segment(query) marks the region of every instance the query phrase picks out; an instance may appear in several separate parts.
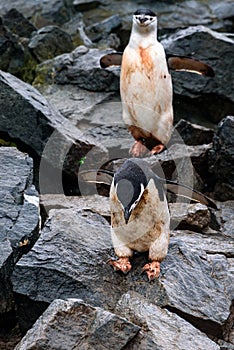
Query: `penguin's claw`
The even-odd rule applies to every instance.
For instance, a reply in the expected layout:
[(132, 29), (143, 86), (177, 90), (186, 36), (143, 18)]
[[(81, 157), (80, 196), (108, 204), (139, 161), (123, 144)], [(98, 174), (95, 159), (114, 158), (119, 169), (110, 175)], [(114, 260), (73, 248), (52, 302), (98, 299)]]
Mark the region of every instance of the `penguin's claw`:
[(129, 259), (130, 258), (120, 258), (117, 260), (112, 260), (112, 259), (108, 261), (108, 264), (112, 266), (113, 267), (115, 271), (121, 271), (125, 274), (126, 274), (130, 271), (132, 267), (130, 262)]
[(150, 152), (151, 155), (157, 154), (163, 151), (163, 150), (165, 146), (162, 144), (160, 144), (154, 147), (153, 148)]
[(135, 141), (135, 142), (131, 148), (129, 152), (133, 157), (137, 157), (145, 155), (148, 151), (147, 147), (144, 145), (139, 141)]
[(152, 261), (152, 262), (147, 264), (143, 267), (142, 271), (147, 273), (147, 274), (149, 281), (153, 280), (159, 277), (160, 273), (160, 262), (156, 261)]

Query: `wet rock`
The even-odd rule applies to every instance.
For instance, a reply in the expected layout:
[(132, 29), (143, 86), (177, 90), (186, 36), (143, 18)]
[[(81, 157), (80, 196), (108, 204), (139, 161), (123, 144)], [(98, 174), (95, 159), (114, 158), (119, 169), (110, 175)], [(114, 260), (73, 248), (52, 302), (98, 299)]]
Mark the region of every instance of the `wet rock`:
[[(79, 160), (87, 154), (92, 149), (89, 157), (90, 165), (95, 158), (95, 164), (99, 158), (102, 162), (107, 156), (107, 151), (100, 145), (83, 134), (63, 117), (60, 113), (54, 110), (47, 101), (36, 89), (7, 73), (0, 72), (1, 102), (0, 130), (7, 133), (11, 137), (21, 141), (29, 150), (34, 152), (33, 154), (39, 157), (43, 156), (40, 169), (42, 177), (41, 188), (46, 186), (45, 181), (49, 180), (49, 186), (51, 185), (57, 193), (63, 193), (61, 181), (62, 170), (73, 176), (77, 173), (79, 166)], [(53, 189), (49, 189), (53, 194)], [(14, 103), (14, 109), (11, 108)], [(59, 170), (56, 173), (55, 169)], [(50, 169), (51, 166), (54, 170)]]
[[(196, 26), (181, 30), (162, 41), (167, 53), (170, 53), (187, 56), (192, 56), (203, 61), (212, 66), (215, 73), (215, 78), (206, 78), (188, 72), (184, 73), (172, 72), (174, 91), (176, 95), (175, 102), (175, 107), (177, 115), (183, 116), (187, 108), (187, 114), (193, 114), (205, 120), (209, 119), (214, 122), (220, 121), (226, 115), (232, 111), (234, 106), (233, 91), (232, 81), (230, 79), (230, 75), (233, 71), (233, 67), (229, 59), (230, 55), (234, 54), (234, 41), (226, 35), (211, 30), (202, 26)], [(184, 119), (188, 119), (185, 114)], [(183, 96), (182, 100), (179, 96)]]
[(39, 204), (39, 198), (37, 192), (32, 184), (33, 174), (33, 166), (32, 159), (27, 155), (20, 152), (16, 149), (12, 147), (0, 147), (0, 161), (1, 165), (0, 170), (0, 242), (0, 307), (0, 314), (11, 312), (14, 306), (10, 278), (15, 264), (22, 255), (28, 252), (38, 237), (40, 225)]
[(173, 228), (184, 229), (190, 229), (194, 231), (199, 231), (199, 232), (208, 227), (210, 223), (211, 217), (210, 213), (208, 209), (205, 205), (199, 203), (195, 204), (179, 203), (173, 203), (170, 207), (171, 221), (171, 225)]
[(6, 13), (2, 18), (3, 24), (13, 33), (19, 36), (20, 37), (30, 38), (32, 32), (36, 31), (36, 30), (35, 26), (24, 17), (20, 12), (15, 9), (12, 9)]
[(212, 148), (209, 152), (209, 162), (210, 164), (209, 169), (210, 173), (213, 178), (214, 182), (214, 191), (216, 198), (222, 201), (232, 199), (234, 198), (234, 180), (233, 176), (234, 170), (234, 139), (233, 135), (234, 129), (234, 116), (228, 116), (219, 123), (218, 128), (213, 140), (213, 144)]
[[(203, 126), (197, 124), (193, 124), (183, 119), (180, 119), (180, 120), (175, 126), (176, 131), (178, 132), (183, 141), (186, 145), (197, 145), (208, 144), (212, 142), (214, 134), (214, 131), (210, 129)], [(179, 142), (178, 138), (177, 138), (177, 142)], [(172, 137), (174, 136), (176, 137), (174, 134)]]
[(119, 69), (101, 69), (99, 61), (102, 56), (109, 52), (109, 50), (102, 51), (97, 49), (89, 49), (83, 46), (79, 46), (70, 54), (65, 54), (40, 64), (36, 72), (35, 84), (46, 83), (50, 83), (54, 82), (58, 84), (74, 84), (81, 88), (92, 91), (117, 91), (119, 88)]
[(204, 334), (183, 319), (167, 310), (159, 308), (155, 305), (150, 303), (135, 292), (130, 292), (122, 296), (116, 307), (116, 312), (142, 327), (142, 328), (136, 337), (126, 346), (126, 350), (145, 349), (143, 350), (158, 349), (165, 350), (169, 349), (173, 350), (182, 349), (200, 350), (207, 349), (213, 350), (220, 349), (219, 346), (212, 341)]
[(47, 26), (38, 30), (32, 37), (28, 45), (28, 46), (32, 53), (36, 58), (38, 62), (41, 62), (59, 55), (65, 53), (73, 51), (73, 44), (70, 35), (58, 27), (54, 26)]
[(108, 348), (116, 350), (121, 349), (136, 335), (140, 328), (132, 323), (121, 317), (99, 308), (94, 307), (85, 303), (79, 299), (74, 299), (62, 300), (56, 299), (37, 321), (20, 342), (15, 349), (20, 350), (39, 347), (44, 347), (49, 350), (61, 348), (69, 350), (72, 349), (106, 349), (108, 343)]

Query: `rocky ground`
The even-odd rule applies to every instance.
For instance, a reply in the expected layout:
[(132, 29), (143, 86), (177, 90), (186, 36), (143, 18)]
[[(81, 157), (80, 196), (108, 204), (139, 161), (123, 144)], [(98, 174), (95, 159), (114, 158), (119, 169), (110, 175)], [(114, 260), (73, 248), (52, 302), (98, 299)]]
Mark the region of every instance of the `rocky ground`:
[[(233, 84), (234, 64), (234, 8), (231, 0), (149, 2), (139, 1), (63, 1), (57, 0), (40, 2), (17, 0), (12, 7), (11, 2), (0, 1), (0, 145), (0, 314), (0, 349), (157, 349), (219, 349), (226, 350), (234, 349), (234, 238), (234, 88)], [(189, 73), (172, 72), (174, 93), (175, 129), (167, 149), (158, 155), (146, 158), (152, 169), (160, 175), (186, 184), (212, 197), (216, 202), (217, 210), (195, 203), (188, 203), (168, 194), (171, 217), (171, 237), (168, 255), (162, 264), (160, 279), (149, 283), (140, 270), (147, 260), (146, 254), (135, 254), (132, 271), (126, 276), (113, 271), (107, 262), (114, 254), (110, 238), (109, 185), (87, 184), (80, 175), (83, 170), (102, 168), (116, 170), (128, 155), (132, 140), (122, 122), (119, 92), (119, 68), (101, 69), (99, 59), (107, 52), (123, 50), (129, 38), (132, 13), (138, 8), (147, 5), (159, 14), (159, 37), (167, 52), (197, 57), (210, 64), (215, 72), (215, 78), (206, 78)]]

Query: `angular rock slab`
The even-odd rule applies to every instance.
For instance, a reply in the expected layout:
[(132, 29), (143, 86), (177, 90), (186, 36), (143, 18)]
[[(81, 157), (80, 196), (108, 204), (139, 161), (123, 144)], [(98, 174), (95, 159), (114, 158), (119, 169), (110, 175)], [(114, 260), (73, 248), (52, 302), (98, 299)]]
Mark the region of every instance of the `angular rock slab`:
[(72, 349), (87, 350), (103, 350), (107, 349), (120, 350), (136, 335), (140, 328), (134, 324), (121, 317), (97, 307), (89, 305), (78, 299), (72, 299), (64, 300), (56, 299), (41, 316), (16, 347), (15, 350), (21, 350), (43, 348), (50, 350), (61, 349), (68, 350)]
[[(149, 284), (146, 275), (142, 273), (142, 268), (147, 261), (147, 255), (142, 254), (134, 258), (132, 271), (127, 275), (115, 272), (107, 263), (109, 259), (114, 257), (110, 233), (110, 226), (104, 218), (97, 214), (87, 211), (80, 211), (71, 207), (71, 209), (50, 210), (50, 217), (44, 227), (38, 240), (29, 253), (22, 258), (16, 265), (12, 278), (13, 287), (18, 296), (19, 320), (25, 320), (21, 327), (24, 331), (29, 329), (35, 321), (34, 314), (41, 315), (37, 308), (40, 303), (51, 303), (54, 299), (79, 298), (92, 305), (112, 310), (122, 294), (126, 292), (131, 288), (137, 292), (146, 296), (152, 301), (156, 299), (159, 304), (165, 303), (163, 289), (160, 293), (161, 285), (157, 282)], [(32, 303), (28, 305), (25, 299), (29, 299)]]
[[(234, 291), (233, 287), (234, 283), (234, 279), (232, 271), (234, 252), (233, 240), (218, 233), (211, 235), (206, 235), (184, 231), (173, 231), (169, 253), (167, 257), (162, 263), (162, 275), (161, 282), (166, 292), (168, 299), (167, 307), (188, 320), (198, 328), (207, 333), (219, 338), (223, 338), (223, 329), (225, 329), (230, 313)], [(223, 258), (222, 265), (215, 260), (216, 254), (221, 254)], [(221, 266), (225, 266), (223, 273), (220, 272)]]
[(12, 306), (12, 290), (10, 282), (10, 277), (14, 266), (17, 260), (32, 247), (38, 237), (40, 224), (39, 203), (39, 198), (37, 192), (32, 184), (33, 176), (33, 163), (31, 158), (26, 154), (22, 153), (13, 147), (0, 147), (0, 237), (0, 313), (6, 312), (10, 310)]
[[(77, 173), (79, 166), (79, 160), (91, 150), (92, 156), (89, 157), (90, 161), (96, 163), (98, 158), (102, 162), (107, 156), (107, 151), (95, 141), (87, 137), (58, 112), (54, 110), (43, 96), (34, 88), (18, 79), (10, 74), (0, 71), (0, 97), (1, 101), (0, 122), (0, 131), (6, 132), (9, 136), (22, 142), (39, 157), (43, 157), (45, 163), (41, 170), (42, 172), (42, 182), (47, 178), (52, 177), (52, 182), (60, 181), (55, 187), (61, 187), (61, 173), (63, 169), (69, 174), (73, 175)], [(47, 174), (48, 163), (53, 168), (58, 170), (58, 174)]]
[(221, 348), (212, 341), (203, 333), (181, 318), (177, 315), (148, 302), (146, 299), (134, 292), (127, 292), (119, 301), (116, 308), (116, 312), (142, 327), (142, 328), (138, 334), (125, 348), (127, 350), (149, 350), (153, 349), (168, 350), (188, 350), (186, 349), (195, 350), (217, 350)]

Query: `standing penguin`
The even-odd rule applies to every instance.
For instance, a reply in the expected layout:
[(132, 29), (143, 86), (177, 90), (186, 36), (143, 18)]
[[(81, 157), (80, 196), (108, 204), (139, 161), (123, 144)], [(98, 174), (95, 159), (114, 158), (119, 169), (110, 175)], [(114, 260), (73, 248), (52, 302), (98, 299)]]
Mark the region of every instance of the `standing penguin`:
[(133, 19), (132, 29), (129, 42), (124, 51), (122, 61), (120, 83), (120, 89), (122, 104), (122, 113), (123, 119), (129, 130), (136, 141), (130, 151), (135, 157), (145, 153), (147, 149), (150, 149), (152, 154), (160, 152), (169, 140), (171, 135), (173, 125), (172, 88), (171, 76), (169, 73), (165, 54), (163, 46), (157, 41), (157, 18), (155, 13), (147, 9), (141, 9), (134, 12)]
[(170, 221), (169, 211), (161, 180), (149, 167), (146, 162), (140, 159), (129, 159), (121, 166), (115, 175), (111, 185), (110, 192), (111, 226), (111, 232), (112, 240), (115, 252), (119, 259), (117, 260), (110, 260), (109, 264), (113, 266), (115, 270), (119, 270), (126, 273), (131, 269), (131, 264), (129, 259), (132, 257), (134, 251), (143, 252), (149, 251), (149, 256), (150, 262), (143, 267), (143, 271), (147, 273), (149, 280), (157, 278), (160, 273), (160, 263), (167, 255), (169, 241)]
[(172, 81), (168, 68), (178, 71), (188, 71), (208, 76), (213, 77), (214, 73), (211, 67), (200, 61), (188, 57), (171, 55), (166, 55), (163, 46), (157, 41), (157, 17), (155, 13), (148, 9), (139, 9), (134, 13), (133, 18), (132, 29), (129, 42), (123, 53), (113, 53), (103, 56), (100, 61), (101, 67), (106, 68), (112, 65), (121, 65), (120, 89), (122, 104), (122, 112), (123, 120), (134, 138), (135, 142), (130, 151), (133, 156), (140, 156), (150, 150), (151, 154), (159, 153), (164, 147), (169, 140), (171, 135), (173, 126), (172, 87)]

